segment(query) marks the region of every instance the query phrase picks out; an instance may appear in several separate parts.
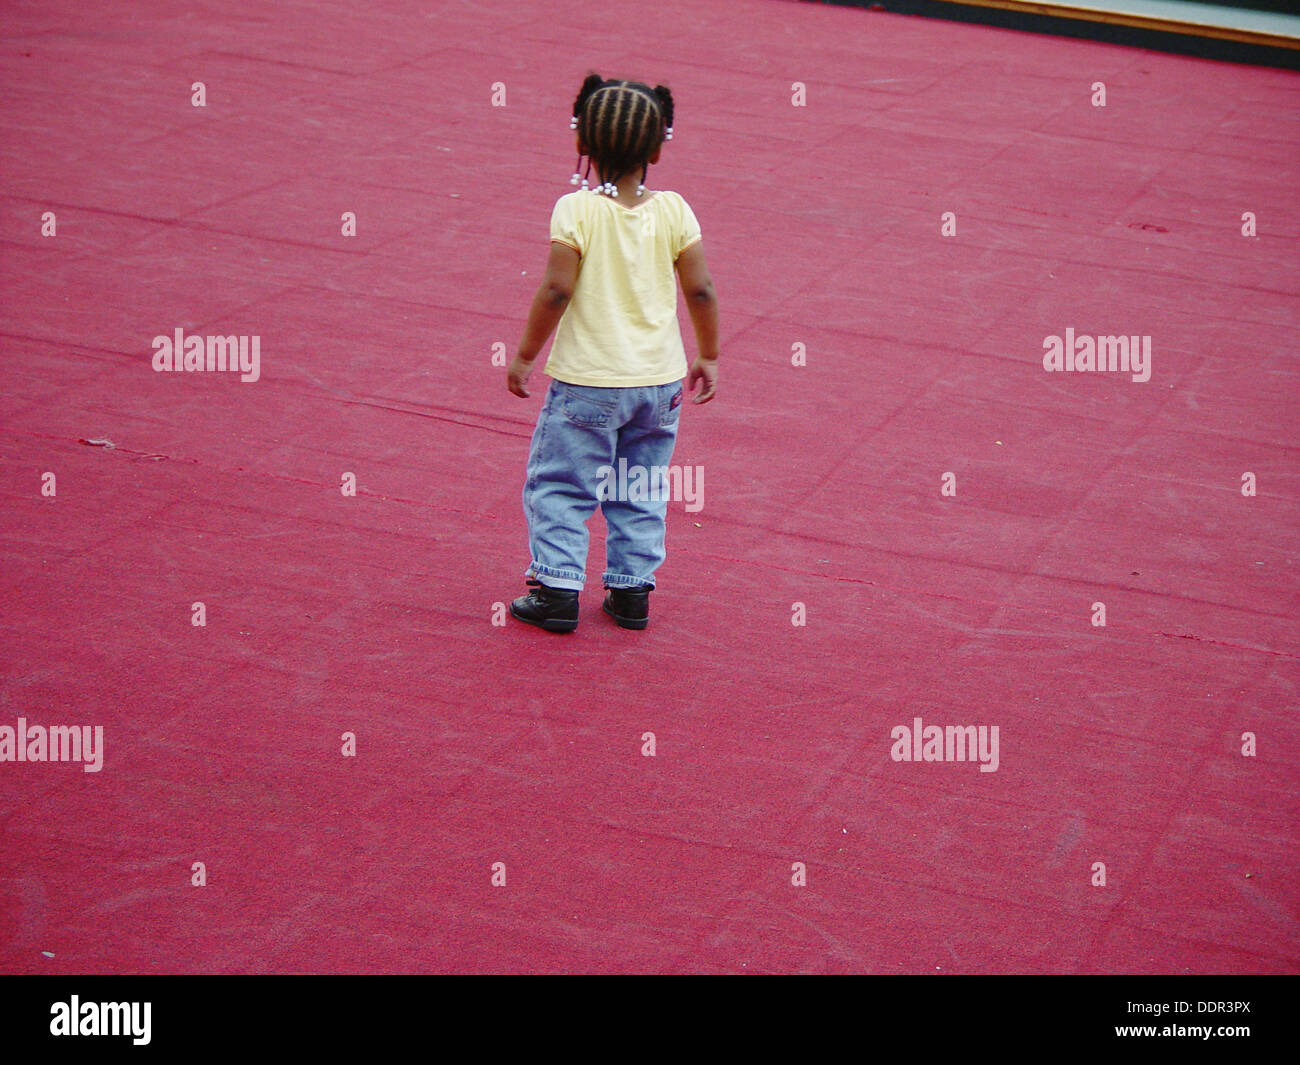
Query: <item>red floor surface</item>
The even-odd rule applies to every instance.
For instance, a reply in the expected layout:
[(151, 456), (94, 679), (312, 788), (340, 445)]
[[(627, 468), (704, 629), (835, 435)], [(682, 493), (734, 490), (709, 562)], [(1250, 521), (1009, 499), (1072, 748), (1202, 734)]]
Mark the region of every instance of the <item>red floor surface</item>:
[[(1271, 973), (1300, 970), (1297, 849), (1297, 267), (1300, 83), (1295, 74), (851, 9), (779, 2), (555, 3), (228, 3), (119, 5), (65, 1), (5, 5), (0, 66), (4, 353), (1, 726), (102, 725), (104, 765), (0, 762), (0, 969), (12, 972), (474, 972)], [(718, 401), (685, 410), (676, 461), (705, 469), (704, 509), (669, 508), (669, 553), (643, 634), (608, 625), (593, 589), (570, 638), (494, 621), (494, 606), (524, 591), (523, 461), (543, 390), (517, 401), (490, 360), (497, 341), (513, 353), (546, 253), (549, 211), (572, 171), (569, 106), (587, 69), (669, 83), (677, 96), (676, 135), (650, 183), (683, 192), (700, 218), (721, 304), (724, 360)], [(186, 333), (260, 336), (261, 379), (152, 371), (153, 336)], [(1075, 333), (1151, 336), (1151, 379), (1044, 370), (1044, 337)], [(891, 730), (913, 722), (999, 727), (999, 764), (893, 761)], [(603, 564), (603, 520), (594, 517), (591, 570)]]

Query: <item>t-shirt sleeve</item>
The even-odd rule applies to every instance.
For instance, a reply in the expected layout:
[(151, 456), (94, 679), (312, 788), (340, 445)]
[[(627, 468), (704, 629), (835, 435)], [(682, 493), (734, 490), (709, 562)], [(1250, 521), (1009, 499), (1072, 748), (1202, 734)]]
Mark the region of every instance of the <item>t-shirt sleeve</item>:
[(674, 261), (685, 250), (702, 239), (701, 229), (694, 213), (684, 199), (677, 196), (680, 212), (673, 251)]
[(570, 247), (581, 256), (585, 254), (585, 241), (582, 234), (576, 196), (569, 194), (558, 199), (553, 210), (550, 226), (550, 239), (554, 242), (558, 241)]

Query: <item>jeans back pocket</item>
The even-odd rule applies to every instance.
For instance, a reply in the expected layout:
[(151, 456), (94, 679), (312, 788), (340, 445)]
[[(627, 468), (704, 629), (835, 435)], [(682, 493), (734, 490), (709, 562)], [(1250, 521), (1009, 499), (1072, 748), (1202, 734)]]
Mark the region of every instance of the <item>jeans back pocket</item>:
[(610, 394), (613, 390), (591, 386), (565, 385), (562, 406), (565, 416), (575, 424), (592, 427), (607, 427), (617, 407), (617, 398)]

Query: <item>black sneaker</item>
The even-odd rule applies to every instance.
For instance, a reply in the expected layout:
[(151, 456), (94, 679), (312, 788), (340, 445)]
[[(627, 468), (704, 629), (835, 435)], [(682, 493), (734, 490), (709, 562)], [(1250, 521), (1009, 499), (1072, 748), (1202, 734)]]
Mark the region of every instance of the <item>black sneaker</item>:
[(603, 611), (614, 619), (619, 626), (627, 629), (642, 630), (648, 626), (648, 598), (653, 585), (642, 585), (634, 588), (609, 588), (603, 604)]
[(578, 625), (579, 609), (579, 594), (576, 590), (553, 588), (530, 578), (526, 583), (534, 589), (526, 595), (513, 600), (510, 607), (511, 614), (520, 620), (552, 632), (565, 633), (574, 631)]

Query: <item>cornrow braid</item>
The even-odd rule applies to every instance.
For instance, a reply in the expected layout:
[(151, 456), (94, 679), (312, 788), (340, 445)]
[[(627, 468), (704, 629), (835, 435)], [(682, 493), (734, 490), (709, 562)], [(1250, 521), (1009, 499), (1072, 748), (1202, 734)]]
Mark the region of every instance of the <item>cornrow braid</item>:
[(573, 111), (575, 121), (581, 114), (591, 94), (601, 87), (605, 80), (598, 74), (592, 72), (586, 78), (575, 100)]
[(659, 102), (666, 130), (666, 139), (671, 139), (674, 109), (672, 94), (668, 87), (661, 85), (656, 85), (653, 91)]
[[(652, 89), (643, 83), (621, 80), (606, 80), (594, 73), (588, 75), (575, 99), (571, 127), (579, 132), (580, 150), (588, 156), (587, 175), (593, 161), (597, 164), (606, 191), (611, 191), (621, 178), (640, 169), (643, 189), (650, 158), (661, 143), (672, 136), (673, 101), (670, 90), (661, 85)], [(582, 188), (588, 187), (587, 176), (582, 174)], [(580, 176), (576, 171), (571, 183), (577, 184)]]

